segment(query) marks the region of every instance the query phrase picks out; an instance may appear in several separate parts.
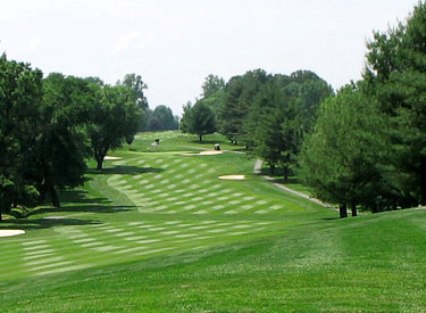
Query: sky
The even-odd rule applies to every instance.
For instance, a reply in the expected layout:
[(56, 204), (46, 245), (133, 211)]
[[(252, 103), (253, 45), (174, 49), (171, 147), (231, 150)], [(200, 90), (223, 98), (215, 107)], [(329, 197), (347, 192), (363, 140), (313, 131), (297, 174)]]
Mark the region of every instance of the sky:
[(336, 89), (351, 81), (360, 79), (363, 67), (367, 41), (372, 38), (373, 31), (385, 31), (408, 17), (419, 0), (148, 0), (0, 0), (0, 53), (5, 53), (9, 59), (31, 63), (32, 67), (41, 69), (45, 75), (55, 72), (82, 77), (96, 76), (108, 83), (113, 84), (127, 73), (137, 73), (149, 87), (146, 93), (150, 108), (163, 104), (171, 107), (174, 113), (180, 115), (183, 105), (200, 97), (202, 83), (209, 74), (217, 75), (227, 80), (233, 76), (241, 75), (250, 70), (261, 68), (272, 74), (289, 74), (300, 69), (311, 70), (324, 79)]

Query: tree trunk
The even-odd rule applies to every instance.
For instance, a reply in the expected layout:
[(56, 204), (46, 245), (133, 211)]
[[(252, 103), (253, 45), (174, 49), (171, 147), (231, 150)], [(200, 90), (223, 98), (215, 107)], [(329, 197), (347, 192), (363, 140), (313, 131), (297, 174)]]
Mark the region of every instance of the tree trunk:
[(44, 203), (45, 199), (46, 201), (46, 196), (47, 192), (46, 187), (43, 181), (41, 185), (40, 184), (39, 193), (39, 200), (40, 204)]
[(421, 175), (420, 180), (421, 189), (420, 202), (421, 205), (426, 205), (426, 173), (425, 175), (426, 169), (426, 158), (423, 158), (421, 161), (420, 171)]
[(275, 168), (276, 168), (274, 164), (270, 165), (270, 173), (272, 176), (275, 172)]
[(202, 134), (199, 134), (199, 141), (201, 144), (202, 140)]
[(352, 217), (356, 217), (357, 215), (357, 208), (355, 203), (351, 203), (351, 211)]
[(340, 218), (346, 218), (347, 216), (347, 207), (346, 203), (342, 203), (339, 208)]
[(96, 169), (98, 170), (102, 170), (103, 166), (103, 159), (97, 159), (96, 162), (97, 160), (97, 165)]
[(56, 189), (53, 185), (50, 185), (49, 188), (49, 193), (52, 203), (53, 206), (56, 207), (60, 207), (60, 202), (58, 193)]
[(289, 170), (288, 166), (284, 166), (284, 181), (287, 182), (288, 182)]
[(0, 209), (0, 222), (2, 222), (2, 214)]

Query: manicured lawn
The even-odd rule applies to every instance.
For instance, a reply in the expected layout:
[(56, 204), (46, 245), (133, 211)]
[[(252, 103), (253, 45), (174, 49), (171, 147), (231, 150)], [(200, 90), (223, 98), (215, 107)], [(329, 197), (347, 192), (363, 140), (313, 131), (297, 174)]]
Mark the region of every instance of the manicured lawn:
[[(254, 161), (239, 152), (240, 147), (229, 145), (220, 137), (206, 137), (207, 144), (200, 145), (194, 136), (171, 133), (139, 134), (130, 151), (126, 148), (112, 154), (122, 159), (106, 161), (104, 172), (91, 171), (83, 189), (65, 192), (63, 208), (40, 208), (26, 220), (13, 220), (0, 225), (0, 229), (17, 228), (27, 230), (27, 235), (0, 239), (0, 312), (426, 312), (426, 209), (417, 209), (338, 220), (335, 212), (281, 191), (259, 177), (251, 174)], [(183, 152), (197, 153), (201, 149), (211, 149), (214, 142), (220, 142), (226, 153), (214, 156), (185, 156)], [(246, 174), (246, 181), (221, 181), (218, 176), (227, 174)], [(160, 137), (160, 151), (146, 151), (151, 142)]]

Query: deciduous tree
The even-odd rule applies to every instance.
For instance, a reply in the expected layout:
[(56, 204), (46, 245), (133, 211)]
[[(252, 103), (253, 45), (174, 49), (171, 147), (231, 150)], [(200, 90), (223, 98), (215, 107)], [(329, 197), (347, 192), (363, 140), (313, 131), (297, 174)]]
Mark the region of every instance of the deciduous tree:
[(134, 101), (133, 92), (130, 88), (121, 85), (111, 86), (105, 85), (102, 89), (102, 95), (98, 102), (95, 103), (91, 111), (91, 124), (88, 125), (88, 132), (91, 144), (92, 154), (97, 163), (97, 169), (101, 171), (104, 159), (110, 149), (115, 149), (121, 146), (125, 138), (129, 136), (134, 135), (137, 131), (140, 120), (142, 114), (141, 110)]
[(217, 130), (216, 121), (215, 115), (212, 109), (207, 105), (201, 102), (198, 102), (192, 107), (187, 108), (184, 115), (183, 119), (189, 133), (196, 134), (199, 136), (199, 141), (201, 142), (204, 135), (213, 133)]

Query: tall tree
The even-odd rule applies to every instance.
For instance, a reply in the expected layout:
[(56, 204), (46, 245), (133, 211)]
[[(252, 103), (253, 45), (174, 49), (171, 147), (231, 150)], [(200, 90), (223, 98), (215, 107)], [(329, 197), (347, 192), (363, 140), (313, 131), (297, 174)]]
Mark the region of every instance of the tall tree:
[(217, 130), (216, 121), (215, 115), (212, 109), (207, 105), (202, 102), (197, 102), (193, 107), (189, 107), (185, 112), (184, 118), (182, 118), (185, 123), (188, 132), (199, 136), (199, 141), (201, 142), (204, 135), (213, 133)]
[(144, 90), (148, 89), (147, 84), (143, 82), (142, 77), (133, 73), (131, 74), (126, 74), (122, 81), (118, 81), (116, 85), (122, 85), (127, 87), (131, 89), (133, 94), (134, 100), (139, 108), (140, 108), (142, 113), (140, 119), (140, 124), (138, 130), (142, 131), (146, 128), (148, 120), (148, 114), (149, 106), (148, 101), (144, 93)]
[(178, 123), (171, 109), (165, 105), (161, 105), (156, 107), (153, 111), (151, 111), (148, 118), (147, 127), (147, 131), (155, 131), (174, 130), (178, 128)]
[(298, 165), (298, 156), (304, 136), (310, 132), (316, 119), (317, 109), (323, 99), (332, 93), (331, 87), (315, 74), (309, 71), (298, 71), (289, 76), (283, 75), (274, 75), (261, 87), (254, 99), (244, 124), (245, 131), (248, 135), (246, 140), (252, 148), (255, 155), (267, 161), (272, 173), (277, 166), (282, 167), (284, 174), (285, 181)]
[(35, 138), (32, 153), (27, 156), (27, 163), (35, 165), (27, 169), (26, 174), (35, 181), (43, 201), (48, 194), (54, 206), (60, 206), (59, 191), (67, 187), (75, 187), (82, 184), (84, 175), (86, 169), (85, 158), (89, 156), (89, 151), (84, 126), (88, 121), (89, 108), (95, 101), (94, 96), (96, 91), (87, 80), (70, 76), (66, 77), (61, 74), (55, 73), (48, 76), (43, 82), (43, 100), (36, 126), (34, 130), (38, 134)]
[(274, 174), (276, 166), (283, 166), (285, 173), (285, 179), (288, 179), (289, 160), (292, 149), (292, 137), (288, 131), (288, 124), (291, 119), (291, 114), (288, 100), (284, 96), (278, 81), (271, 79), (259, 92), (256, 97), (245, 123), (246, 132), (250, 135), (251, 139), (250, 144), (253, 149), (253, 154), (263, 159), (269, 164), (271, 173)]
[(183, 113), (182, 118), (181, 118), (179, 127), (182, 132), (184, 133), (188, 133), (190, 132), (191, 116), (192, 104), (189, 100), (186, 105), (183, 105)]
[(214, 112), (216, 116), (217, 121), (220, 125), (220, 119), (219, 110), (223, 104), (225, 92), (225, 81), (221, 78), (215, 75), (209, 74), (211, 75), (207, 76), (202, 86), (202, 91), (201, 98), (197, 101), (202, 101), (211, 108)]
[(382, 132), (383, 128), (383, 121), (374, 103), (351, 85), (342, 89), (334, 98), (328, 98), (323, 104), (314, 131), (304, 143), (302, 158), (302, 173), (307, 183), (312, 189), (315, 195), (325, 201), (339, 204), (341, 209), (341, 217), (346, 217), (346, 207), (350, 206), (355, 216), (357, 206), (362, 205), (374, 211), (377, 204), (382, 195), (382, 174), (383, 154), (386, 149), (386, 142)]
[(426, 73), (425, 68), (426, 50), (425, 46), (426, 38), (426, 3), (420, 1), (405, 23), (400, 24), (384, 33), (374, 33), (374, 39), (368, 44), (367, 65), (364, 77), (367, 83), (365, 90), (369, 95), (378, 99), (381, 111), (385, 113), (391, 126), (388, 134), (391, 139), (394, 157), (391, 161), (395, 168), (395, 178), (392, 183), (395, 188), (399, 189), (401, 199), (405, 199), (402, 206), (415, 205), (419, 203), (426, 204), (426, 149), (420, 148), (426, 146)]
[(121, 146), (124, 140), (130, 136), (134, 135), (137, 131), (142, 113), (140, 108), (135, 104), (132, 90), (125, 86), (120, 85), (112, 86), (105, 85), (102, 89), (102, 96), (98, 102), (92, 107), (91, 114), (91, 123), (88, 127), (88, 132), (91, 144), (92, 154), (97, 163), (97, 169), (101, 171), (104, 159), (110, 149), (115, 149)]
[(35, 134), (34, 127), (38, 117), (42, 93), (42, 75), (41, 71), (32, 69), (29, 64), (20, 63), (7, 60), (6, 54), (0, 57), (0, 221), (2, 213), (9, 212), (13, 205), (20, 204), (28, 200), (32, 199), (36, 192), (33, 183), (24, 176), (24, 169), (34, 165), (25, 163), (25, 156), (31, 153), (31, 149)]
[(227, 138), (235, 143), (241, 141), (247, 144), (251, 139), (247, 133), (244, 125), (253, 104), (256, 96), (271, 77), (264, 70), (258, 69), (259, 70), (250, 71), (242, 76), (238, 76), (232, 77), (226, 85), (223, 103), (219, 111), (220, 128), (220, 132), (224, 134)]

